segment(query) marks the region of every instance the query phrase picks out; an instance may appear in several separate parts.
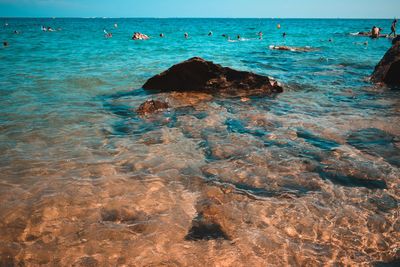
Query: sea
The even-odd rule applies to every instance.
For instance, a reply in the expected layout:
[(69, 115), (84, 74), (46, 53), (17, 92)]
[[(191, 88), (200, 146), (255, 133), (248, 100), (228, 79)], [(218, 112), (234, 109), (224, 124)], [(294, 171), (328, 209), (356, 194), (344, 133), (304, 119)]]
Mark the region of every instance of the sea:
[[(168, 19), (57, 18), (0, 18), (0, 40), (9, 44), (0, 48), (0, 266), (394, 266), (400, 263), (400, 90), (372, 84), (368, 79), (376, 65), (391, 46), (391, 39), (372, 39), (356, 36), (356, 32), (365, 32), (376, 26), (389, 33), (392, 20), (346, 19)], [(284, 93), (270, 96), (228, 97), (201, 93), (152, 93), (141, 88), (147, 79), (180, 62), (196, 56), (227, 67), (273, 77), (283, 85)], [(171, 103), (171, 109), (141, 117), (135, 110), (147, 99), (162, 99)], [(311, 47), (310, 52), (274, 51), (270, 46)], [(149, 40), (131, 40), (134, 31), (149, 35)], [(41, 26), (50, 27), (55, 31), (42, 31)], [(112, 38), (105, 38), (104, 31), (112, 33)]]

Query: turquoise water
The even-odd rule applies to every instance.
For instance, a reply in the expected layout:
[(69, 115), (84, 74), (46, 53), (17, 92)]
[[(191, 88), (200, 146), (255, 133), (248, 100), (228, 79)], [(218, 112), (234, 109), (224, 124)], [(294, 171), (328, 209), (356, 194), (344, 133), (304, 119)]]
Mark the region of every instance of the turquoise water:
[[(349, 34), (380, 26), (386, 34), (390, 29), (391, 20), (239, 19), (58, 19), (1, 19), (0, 39), (8, 41), (9, 46), (0, 48), (0, 211), (0, 252), (2, 263), (49, 264), (161, 265), (174, 266), (197, 265), (270, 265), (371, 264), (375, 262), (391, 262), (400, 257), (398, 214), (400, 163), (400, 102), (398, 91), (372, 85), (367, 78), (392, 43), (386, 39), (373, 40)], [(147, 79), (175, 64), (194, 56), (199, 56), (223, 65), (274, 77), (284, 85), (285, 92), (273, 98), (228, 99), (194, 94), (149, 95), (140, 88)], [(135, 109), (148, 98), (168, 98), (175, 109), (146, 118), (137, 117)], [(317, 50), (307, 53), (269, 50), (270, 45), (309, 46)], [(211, 215), (203, 215), (214, 224), (190, 238), (199, 216), (211, 210)], [(132, 32), (143, 32), (152, 38), (146, 41), (131, 41)], [(60, 30), (53, 32), (41, 32), (41, 24)], [(114, 34), (112, 39), (103, 38), (103, 28)], [(265, 37), (259, 41), (257, 34), (261, 30)], [(223, 38), (222, 34), (228, 34), (234, 42)], [(184, 32), (189, 32), (189, 40), (183, 37)]]

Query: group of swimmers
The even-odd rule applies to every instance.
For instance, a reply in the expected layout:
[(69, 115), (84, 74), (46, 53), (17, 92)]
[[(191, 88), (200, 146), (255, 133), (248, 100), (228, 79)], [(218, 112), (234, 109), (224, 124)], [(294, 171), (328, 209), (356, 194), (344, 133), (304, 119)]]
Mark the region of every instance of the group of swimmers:
[[(139, 32), (135, 32), (132, 37), (132, 40), (147, 40), (151, 38), (147, 35)], [(259, 39), (262, 40), (263, 38), (263, 33), (261, 30), (258, 34)], [(104, 30), (105, 34), (105, 37), (110, 38), (108, 37), (112, 37), (112, 34), (106, 32), (106, 30)], [(222, 37), (227, 38), (225, 39), (231, 40), (229, 36), (226, 34), (222, 34)], [(187, 39), (189, 39), (189, 35), (186, 31), (184, 34), (184, 38)], [(164, 38), (165, 37), (164, 33), (160, 33), (159, 36), (160, 38)], [(211, 30), (207, 35), (211, 37), (212, 35), (213, 37), (213, 33)], [(239, 35), (237, 35), (236, 39), (239, 40), (240, 40), (243, 38)], [(285, 38), (287, 34), (284, 32), (282, 35), (283, 38)]]
[[(382, 28), (381, 28), (374, 26), (373, 26), (371, 30), (371, 38), (377, 38), (381, 37), (381, 34)], [(394, 19), (391, 26), (391, 31), (389, 35), (387, 36), (389, 37), (393, 35), (395, 38), (397, 35), (396, 33), (397, 19)]]
[[(372, 38), (377, 38), (381, 37), (381, 33), (382, 29), (378, 27), (373, 26), (369, 35)], [(151, 38), (147, 35), (139, 32), (135, 32), (132, 37), (132, 40), (147, 40)], [(397, 36), (396, 32), (397, 20), (398, 19), (394, 19), (391, 25), (391, 31), (389, 35), (386, 35), (389, 37), (393, 35), (395, 37)], [(45, 32), (52, 32), (56, 31), (56, 30), (48, 26), (47, 27), (42, 25), (41, 30)], [(111, 38), (113, 37), (112, 33), (104, 29), (104, 38)], [(263, 40), (263, 33), (261, 30), (258, 34), (258, 39)], [(223, 37), (231, 41), (231, 39), (227, 34), (222, 34), (222, 38)], [(184, 38), (187, 39), (189, 38), (189, 35), (186, 31), (184, 34)], [(236, 38), (239, 42), (243, 38), (238, 34)], [(161, 32), (159, 35), (160, 38), (164, 38), (166, 36)], [(2, 45), (5, 47), (9, 45), (5, 40)], [(211, 30), (208, 34), (209, 37), (213, 36), (213, 32)], [(284, 39), (287, 35), (286, 32), (283, 32), (282, 36)], [(114, 23), (114, 28), (118, 28), (118, 24)], [(279, 30), (282, 26), (278, 23), (277, 27)], [(14, 31), (14, 34), (19, 34), (19, 31)], [(5, 27), (7, 27), (9, 23), (4, 23)], [(332, 42), (332, 39), (329, 39), (329, 42)], [(60, 30), (62, 29), (57, 29)], [(364, 33), (367, 34), (369, 33)]]
[(56, 31), (56, 30), (48, 26), (47, 27), (45, 26), (41, 26), (41, 30), (44, 32), (52, 32)]
[(140, 33), (141, 32), (135, 32), (132, 37), (132, 40), (147, 40), (151, 38), (148, 35)]

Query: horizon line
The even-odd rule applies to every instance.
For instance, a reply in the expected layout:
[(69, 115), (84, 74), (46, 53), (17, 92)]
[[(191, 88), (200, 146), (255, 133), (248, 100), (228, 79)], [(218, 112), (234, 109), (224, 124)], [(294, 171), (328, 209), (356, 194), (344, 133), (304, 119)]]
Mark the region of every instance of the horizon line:
[(117, 17), (95, 16), (76, 17), (70, 16), (36, 16), (38, 17), (32, 16), (0, 16), (0, 19), (350, 19), (354, 19), (363, 20), (361, 19), (370, 20), (374, 20), (395, 19), (393, 18), (375, 18), (353, 17), (144, 17), (146, 16), (140, 17)]

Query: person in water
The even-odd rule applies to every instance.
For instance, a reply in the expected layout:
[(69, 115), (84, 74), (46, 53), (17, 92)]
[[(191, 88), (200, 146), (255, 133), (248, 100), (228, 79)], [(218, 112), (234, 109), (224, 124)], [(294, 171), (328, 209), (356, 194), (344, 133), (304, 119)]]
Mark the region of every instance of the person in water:
[(161, 32), (159, 36), (161, 37), (159, 38), (164, 38), (164, 34), (162, 33)]
[(211, 30), (208, 34), (208, 36), (212, 36), (213, 34), (213, 32)]
[(241, 38), (241, 36), (239, 35), (237, 35), (237, 39), (240, 40)]
[(286, 37), (286, 33), (285, 31), (282, 35), (283, 39), (284, 38)]
[(390, 37), (393, 33), (394, 37), (396, 37), (396, 29), (397, 19), (394, 19), (391, 26), (391, 33), (389, 35)]
[(371, 38), (379, 38), (380, 34), (380, 28), (379, 28), (375, 26), (373, 26), (373, 28), (371, 30)]
[(187, 32), (185, 32), (184, 35), (185, 39), (188, 39), (189, 36)]
[(107, 30), (106, 29), (102, 30), (104, 31), (104, 37), (107, 38), (112, 38), (112, 33), (107, 32)]
[(3, 41), (3, 46), (6, 47), (9, 45), (7, 41)]
[(150, 39), (149, 36), (145, 35), (147, 34), (138, 33), (140, 32), (135, 32), (133, 36), (132, 37), (133, 40), (146, 40)]
[(258, 34), (260, 40), (264, 39), (263, 38), (263, 33), (261, 30)]

